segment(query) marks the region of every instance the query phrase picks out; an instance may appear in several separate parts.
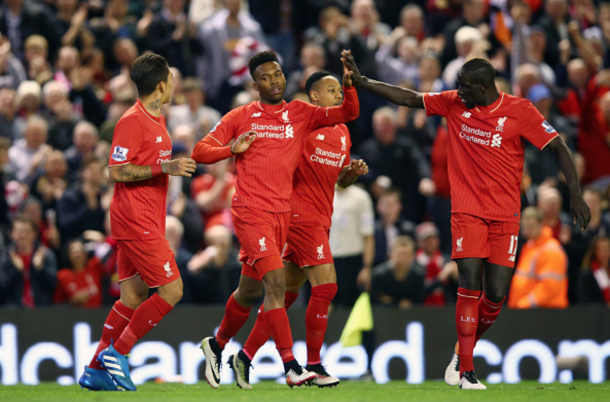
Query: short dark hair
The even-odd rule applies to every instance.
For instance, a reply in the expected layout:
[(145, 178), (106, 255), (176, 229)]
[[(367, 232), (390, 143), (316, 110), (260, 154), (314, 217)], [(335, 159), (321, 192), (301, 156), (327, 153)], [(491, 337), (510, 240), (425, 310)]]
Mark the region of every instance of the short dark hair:
[(263, 51), (265, 52), (260, 52), (254, 55), (249, 59), (248, 66), (251, 75), (254, 80), (254, 73), (257, 67), (263, 64), (270, 62), (277, 62), (279, 65), (279, 60), (277, 56), (274, 52), (270, 51)]
[(170, 70), (167, 60), (162, 56), (152, 53), (148, 53), (137, 58), (132, 67), (130, 76), (137, 88), (139, 97), (147, 96), (153, 93), (160, 81), (167, 82)]
[(39, 231), (39, 227), (35, 221), (29, 216), (23, 214), (19, 214), (14, 217), (12, 223), (12, 227), (14, 228), (17, 223), (23, 223), (29, 225), (38, 237)]
[(402, 202), (402, 193), (397, 187), (391, 186), (380, 194), (379, 198), (387, 196), (395, 196), (399, 199), (398, 200)]
[(203, 85), (202, 81), (198, 78), (194, 77), (188, 77), (184, 79), (183, 79), (181, 84), (182, 90), (182, 92), (202, 91), (203, 89)]
[(325, 77), (329, 76), (333, 77), (333, 74), (325, 70), (320, 70), (310, 75), (305, 84), (305, 89), (306, 93), (310, 99), (311, 101), (310, 92), (315, 84)]
[(487, 83), (495, 84), (496, 71), (491, 63), (487, 60), (480, 58), (475, 58), (468, 61), (461, 67), (462, 72), (467, 73), (475, 82), (480, 83), (486, 82)]

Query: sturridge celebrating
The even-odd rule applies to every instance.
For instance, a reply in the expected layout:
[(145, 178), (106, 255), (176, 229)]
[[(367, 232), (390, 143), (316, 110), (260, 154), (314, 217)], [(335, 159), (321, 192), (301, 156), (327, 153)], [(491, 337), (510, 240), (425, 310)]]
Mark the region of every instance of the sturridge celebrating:
[(451, 189), (452, 211), (451, 226), (453, 243), (452, 258), (458, 263), (459, 281), (456, 320), (459, 345), (445, 375), (446, 383), (465, 389), (487, 389), (477, 378), (473, 366), (473, 350), (476, 342), (491, 326), (498, 316), (511, 282), (517, 248), (520, 213), (520, 186), (522, 178), (524, 158), (524, 138), (540, 149), (548, 147), (556, 153), (570, 190), (570, 207), (574, 221), (584, 230), (590, 221), (590, 212), (582, 197), (573, 159), (565, 142), (529, 101), (499, 92), (495, 85), (495, 69), (486, 59), (473, 59), (462, 65), (458, 75), (458, 90), (439, 93), (421, 93), (371, 80), (360, 75), (350, 51), (343, 51), (343, 61), (351, 71), (354, 84), (371, 91), (398, 105), (425, 109), (428, 116), (437, 115), (447, 118), (449, 133), (448, 171)]
[[(154, 327), (169, 313), (182, 297), (182, 282), (173, 254), (165, 237), (165, 223), (168, 175), (190, 177), (197, 167), (192, 159), (182, 158), (171, 161), (172, 145), (160, 107), (170, 101), (172, 89), (172, 74), (165, 59), (159, 55), (149, 54), (138, 58), (132, 67), (131, 76), (138, 90), (138, 101), (121, 118), (115, 128), (109, 165), (110, 180), (116, 184), (110, 209), (110, 216), (113, 236), (118, 242), (118, 271), (121, 295), (120, 300), (115, 303), (105, 322), (101, 340), (94, 357), (79, 381), (80, 386), (93, 390), (118, 390), (116, 385), (134, 392), (136, 388), (130, 378), (128, 362), (125, 355), (129, 353), (134, 344)], [(148, 299), (149, 288), (157, 288), (157, 293)]]
[[(349, 131), (343, 123), (334, 126), (321, 128), (312, 132), (308, 136), (305, 148), (294, 176), (290, 228), (288, 232), (288, 245), (284, 253), (284, 267), (286, 279), (285, 307), (289, 308), (297, 298), (299, 290), (308, 279), (312, 286), (311, 295), (306, 314), (308, 360), (306, 369), (318, 374), (313, 383), (321, 387), (336, 386), (340, 380), (329, 375), (321, 364), (320, 352), (326, 331), (328, 310), (337, 289), (335, 270), (328, 240), (332, 214), (335, 183), (342, 187), (347, 187), (355, 182), (358, 176), (368, 173), (368, 166), (361, 160), (350, 160), (351, 141)], [(242, 351), (232, 356), (229, 362), (234, 371), (238, 387), (250, 389), (249, 372), (253, 356), (269, 338), (271, 334), (265, 318), (264, 305), (260, 308), (256, 323)], [(312, 104), (317, 106), (328, 107), (341, 105), (343, 98), (340, 82), (327, 71), (318, 71), (308, 78), (305, 88)]]
[[(193, 150), (192, 158), (199, 163), (209, 164), (236, 155), (237, 177), (236, 190), (232, 200), (232, 216), (236, 234), (242, 247), (240, 256), (243, 266), (239, 285), (227, 303), (224, 317), (216, 336), (203, 339), (202, 346), (205, 356), (205, 375), (212, 388), (218, 388), (220, 381), (220, 357), (226, 344), (241, 328), (249, 316), (252, 307), (265, 289), (263, 314), (284, 364), (287, 384), (293, 386), (311, 382), (317, 375), (300, 368), (292, 353), (292, 337), (284, 303), (286, 283), (281, 255), (288, 233), (293, 176), (309, 133), (321, 127), (352, 121), (359, 116), (359, 107), (356, 91), (352, 88), (349, 71), (344, 74), (345, 100), (340, 107), (318, 107), (299, 101), (287, 103), (283, 99), (286, 81), (276, 55), (270, 51), (255, 54), (250, 60), (248, 66), (261, 100), (240, 107), (227, 114)], [(234, 139), (232, 146), (224, 146)]]

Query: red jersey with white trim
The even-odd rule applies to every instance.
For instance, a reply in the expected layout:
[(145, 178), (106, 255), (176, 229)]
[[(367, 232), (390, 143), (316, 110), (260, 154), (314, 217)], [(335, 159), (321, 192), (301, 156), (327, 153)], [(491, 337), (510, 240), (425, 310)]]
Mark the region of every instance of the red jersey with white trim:
[(247, 151), (236, 156), (237, 179), (232, 203), (233, 207), (242, 206), (277, 213), (290, 211), (293, 179), (294, 172), (300, 160), (308, 135), (313, 131), (321, 127), (329, 126), (353, 120), (357, 117), (359, 110), (357, 94), (353, 87), (344, 88), (345, 98), (343, 104), (338, 107), (323, 108), (297, 100), (279, 105), (267, 105), (256, 101), (233, 110), (223, 117), (208, 135), (223, 146), (242, 134), (252, 130), (257, 132), (257, 137)]
[(530, 101), (502, 93), (497, 101), (486, 107), (478, 106), (468, 110), (455, 91), (447, 91), (440, 93), (428, 93), (423, 96), (427, 116), (440, 115), (447, 119), (449, 138), (448, 167), (452, 205), (452, 213), (463, 213), (487, 219), (508, 222), (518, 222), (520, 213), (520, 189), (522, 178), (524, 159), (524, 138), (541, 150), (558, 135), (554, 128), (547, 122)]
[(294, 174), (292, 203), (291, 204), (291, 222), (303, 222), (319, 224), (330, 229), (333, 210), (333, 202), (336, 182), (343, 168), (351, 165), (350, 154), (351, 140), (348, 128), (343, 123), (332, 127), (324, 127), (309, 134), (300, 162)]
[[(168, 179), (167, 175), (163, 174), (149, 179), (135, 182), (124, 182), (116, 183), (110, 209), (112, 235), (115, 239), (124, 240), (145, 240), (161, 238), (165, 238), (165, 225)], [(167, 130), (164, 116), (156, 117), (147, 112), (139, 100), (119, 120), (114, 131), (109, 166), (118, 166), (128, 164), (143, 166), (170, 162), (172, 153), (172, 142)]]

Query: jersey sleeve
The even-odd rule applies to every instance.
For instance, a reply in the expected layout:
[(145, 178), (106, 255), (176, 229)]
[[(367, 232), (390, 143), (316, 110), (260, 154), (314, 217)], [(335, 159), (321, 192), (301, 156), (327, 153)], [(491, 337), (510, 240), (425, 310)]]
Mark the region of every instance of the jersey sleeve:
[(226, 114), (220, 120), (212, 129), (207, 136), (218, 142), (220, 146), (224, 146), (232, 140), (242, 134), (237, 132), (238, 127), (243, 115), (244, 109), (243, 107), (239, 107)]
[(455, 99), (457, 95), (457, 91), (446, 91), (438, 93), (425, 93), (423, 97), (423, 101), (427, 116), (437, 116), (447, 117), (451, 108), (451, 104)]
[(530, 142), (539, 149), (541, 150), (558, 135), (557, 131), (549, 124), (532, 103), (528, 101), (526, 106), (520, 116), (522, 117), (521, 136)]
[(110, 157), (109, 160), (109, 166), (114, 166), (127, 164), (132, 162), (135, 157), (141, 149), (144, 137), (144, 132), (142, 124), (133, 114), (119, 121), (114, 131)]
[(347, 123), (354, 120), (359, 116), (360, 108), (356, 89), (353, 87), (343, 87), (344, 95), (343, 103), (339, 106), (331, 107), (323, 107), (308, 105), (311, 111), (310, 120), (311, 124), (310, 129), (312, 131), (321, 127), (331, 126), (336, 124)]
[(344, 125), (342, 125), (342, 129), (345, 134), (346, 140), (346, 151), (347, 151), (345, 159), (343, 163), (343, 168), (348, 167), (351, 165), (351, 147), (352, 145), (350, 133), (348, 128)]

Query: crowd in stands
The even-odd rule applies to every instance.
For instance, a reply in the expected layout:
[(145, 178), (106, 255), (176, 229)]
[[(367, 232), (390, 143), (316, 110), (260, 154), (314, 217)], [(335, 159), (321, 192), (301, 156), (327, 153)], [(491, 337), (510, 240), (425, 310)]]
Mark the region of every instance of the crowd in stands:
[[(286, 99), (307, 100), (303, 84), (312, 73), (323, 68), (341, 77), (340, 50), (350, 49), (363, 75), (424, 92), (455, 89), (458, 70), (465, 61), (475, 57), (487, 57), (496, 69), (499, 90), (529, 99), (568, 143), (574, 156), (592, 218), (588, 229), (582, 232), (571, 222), (568, 189), (553, 153), (526, 146), (522, 193), (522, 232), (512, 251), (517, 263), (508, 305), (515, 308), (560, 308), (583, 303), (610, 304), (610, 3), (593, 0), (6, 0), (0, 6), (0, 183), (5, 193), (0, 202), (0, 305), (33, 308), (55, 303), (92, 308), (119, 298), (116, 269), (117, 249), (108, 216), (114, 186), (108, 181), (107, 168), (114, 127), (124, 112), (135, 103), (137, 93), (128, 73), (137, 56), (150, 50), (167, 58), (175, 79), (172, 101), (163, 111), (173, 143), (173, 157), (189, 156), (196, 142), (202, 139), (229, 110), (257, 99), (246, 65), (251, 54), (272, 48), (280, 55), (287, 82)], [(330, 241), (339, 279), (336, 305), (350, 307), (363, 289), (370, 292), (374, 303), (408, 308), (415, 305), (442, 306), (455, 301), (457, 268), (450, 260), (450, 190), (447, 172), (448, 134), (444, 119), (426, 118), (425, 111), (393, 106), (360, 89), (361, 117), (348, 125), (352, 136), (352, 157), (364, 158), (371, 170), (349, 189), (337, 189)], [(236, 178), (232, 159), (209, 166), (200, 166), (193, 178), (169, 177), (167, 235), (185, 284), (183, 303), (225, 303), (239, 279), (238, 248), (231, 223), (230, 204)]]

